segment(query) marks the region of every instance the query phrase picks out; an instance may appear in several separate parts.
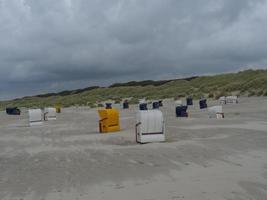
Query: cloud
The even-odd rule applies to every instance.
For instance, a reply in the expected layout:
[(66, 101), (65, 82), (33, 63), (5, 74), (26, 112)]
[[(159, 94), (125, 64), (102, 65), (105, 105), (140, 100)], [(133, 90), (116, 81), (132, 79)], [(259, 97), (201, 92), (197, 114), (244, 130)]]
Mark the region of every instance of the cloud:
[(44, 0), (40, 1), (30, 0), (0, 0), (0, 86), (0, 98), (8, 98), (36, 93), (61, 90), (87, 86), (91, 84), (105, 85), (115, 82), (130, 80), (169, 78), (198, 74), (235, 71), (243, 67), (252, 66), (266, 68), (267, 40), (265, 35), (267, 30), (267, 0), (205, 0), (201, 1), (185, 0), (149, 0), (145, 1), (137, 0)]

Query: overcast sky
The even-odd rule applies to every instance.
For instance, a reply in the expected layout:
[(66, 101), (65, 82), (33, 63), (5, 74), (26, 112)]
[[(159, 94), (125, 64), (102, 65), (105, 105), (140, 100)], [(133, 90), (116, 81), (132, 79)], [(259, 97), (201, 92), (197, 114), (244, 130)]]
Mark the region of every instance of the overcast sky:
[(116, 82), (147, 79), (164, 79), (201, 74), (209, 74), (236, 71), (246, 68), (267, 68), (267, 0), (0, 0), (0, 99), (5, 99), (34, 94), (86, 87), (93, 85), (106, 85)]

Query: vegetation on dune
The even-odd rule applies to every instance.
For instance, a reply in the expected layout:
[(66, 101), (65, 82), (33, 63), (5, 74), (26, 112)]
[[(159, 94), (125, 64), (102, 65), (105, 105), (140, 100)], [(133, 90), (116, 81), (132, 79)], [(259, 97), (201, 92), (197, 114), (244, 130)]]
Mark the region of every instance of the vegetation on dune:
[(105, 88), (95, 86), (82, 89), (57, 93), (44, 94), (31, 97), (26, 97), (13, 100), (0, 102), (0, 109), (2, 110), (9, 106), (26, 107), (43, 107), (52, 106), (57, 103), (61, 103), (65, 107), (76, 105), (85, 105), (93, 107), (101, 103), (102, 101), (111, 100), (118, 102), (125, 98), (131, 98), (129, 103), (133, 104), (138, 102), (138, 99), (146, 97), (148, 99), (159, 99), (190, 96), (197, 99), (203, 96), (216, 99), (224, 95), (232, 95), (230, 94), (249, 96), (267, 96), (267, 70), (248, 70), (235, 73), (211, 76), (193, 77), (184, 79), (157, 81), (150, 81), (152, 80), (138, 82), (134, 81), (126, 83), (117, 83)]

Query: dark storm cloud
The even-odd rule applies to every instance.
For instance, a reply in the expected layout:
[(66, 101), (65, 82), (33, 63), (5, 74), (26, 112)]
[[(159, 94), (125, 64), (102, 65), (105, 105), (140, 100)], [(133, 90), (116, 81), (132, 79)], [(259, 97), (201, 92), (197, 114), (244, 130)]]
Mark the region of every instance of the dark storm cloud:
[(0, 66), (1, 70), (0, 79), (0, 98), (5, 98), (64, 89), (87, 86), (91, 84), (98, 84), (103, 85), (118, 81), (148, 79), (170, 78), (198, 74), (234, 71), (244, 67), (265, 67), (267, 62), (266, 34), (267, 30), (267, 0), (204, 0), (200, 1), (186, 0), (66, 0), (0, 0)]

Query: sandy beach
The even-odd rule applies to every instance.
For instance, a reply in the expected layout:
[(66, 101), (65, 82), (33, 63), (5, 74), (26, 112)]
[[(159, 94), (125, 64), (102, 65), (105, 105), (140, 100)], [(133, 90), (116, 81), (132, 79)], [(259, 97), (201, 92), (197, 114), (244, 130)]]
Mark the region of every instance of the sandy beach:
[[(197, 102), (194, 102), (194, 106), (189, 108), (189, 118), (175, 118), (174, 100), (165, 100), (163, 110), (166, 126), (167, 142), (140, 145), (135, 142), (135, 133), (134, 129), (137, 106), (131, 106), (129, 110), (120, 110), (122, 132), (106, 134), (98, 134), (98, 118), (97, 109), (91, 109), (87, 107), (75, 107), (63, 109), (62, 113), (57, 115), (57, 120), (45, 122), (42, 126), (29, 127), (27, 111), (23, 109), (22, 116), (7, 116), (4, 111), (0, 113), (0, 200), (127, 200), (234, 200), (267, 200), (267, 98), (259, 97), (242, 97), (239, 104), (223, 105), (225, 120), (209, 119), (207, 110), (199, 110)], [(217, 105), (219, 101), (208, 101), (208, 106)]]

